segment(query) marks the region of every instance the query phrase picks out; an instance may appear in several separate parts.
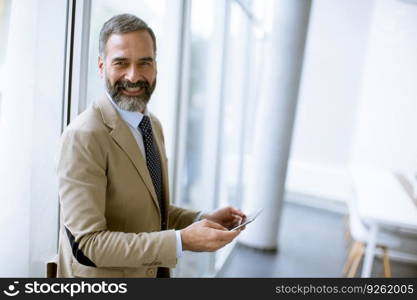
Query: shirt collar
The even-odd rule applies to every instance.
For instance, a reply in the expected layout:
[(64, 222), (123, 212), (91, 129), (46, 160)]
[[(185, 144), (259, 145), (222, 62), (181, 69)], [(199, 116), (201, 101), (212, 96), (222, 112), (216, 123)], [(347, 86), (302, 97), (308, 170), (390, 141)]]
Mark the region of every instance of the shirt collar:
[(130, 125), (135, 128), (137, 128), (142, 120), (144, 115), (149, 116), (149, 113), (146, 107), (145, 110), (143, 114), (140, 112), (133, 112), (121, 109), (113, 100), (111, 96), (109, 95), (107, 91), (106, 90), (106, 94), (108, 98), (112, 104), (118, 112), (120, 116), (124, 121)]

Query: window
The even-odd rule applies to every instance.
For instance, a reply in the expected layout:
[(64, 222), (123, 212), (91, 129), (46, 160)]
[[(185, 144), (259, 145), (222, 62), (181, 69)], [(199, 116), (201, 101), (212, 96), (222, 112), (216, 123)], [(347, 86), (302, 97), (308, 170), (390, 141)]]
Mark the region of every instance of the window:
[(0, 62), (3, 73), (1, 96), (0, 139), (0, 218), (0, 238), (3, 242), (0, 248), (0, 277), (42, 277), (45, 273), (45, 262), (57, 253), (58, 220), (58, 195), (54, 163), (54, 159), (62, 127), (66, 26), (66, 2), (53, 0), (25, 1), (0, 1), (1, 9), (1, 34), (7, 36), (7, 43), (1, 43)]
[[(190, 19), (190, 52), (189, 63), (184, 66), (189, 75), (186, 86), (186, 108), (179, 117), (186, 118), (185, 129), (184, 147), (180, 149), (181, 165), (179, 175), (180, 191), (177, 195), (182, 206), (209, 211), (215, 208), (231, 205), (241, 207), (244, 155), (246, 146), (245, 142), (250, 132), (249, 122), (253, 119), (256, 100), (259, 85), (261, 66), (262, 50), (262, 26), (256, 23), (254, 17), (250, 13), (250, 1), (199, 1), (195, 0), (191, 2)], [(219, 270), (233, 247), (231, 244), (217, 253), (207, 254), (186, 253), (180, 263), (178, 276), (211, 276)], [(255, 29), (261, 32), (256, 42), (252, 43), (255, 38)]]
[(247, 98), (247, 86), (246, 81), (249, 67), (247, 54), (248, 54), (249, 20), (236, 2), (232, 2), (228, 35), (228, 42), (225, 78), (224, 77), (223, 121), (223, 125), (221, 149), (221, 163), (219, 199), (218, 206), (222, 207), (226, 205), (230, 205), (240, 207), (241, 176), (243, 140), (243, 120)]
[(0, 35), (2, 47), (0, 47), (0, 119), (1, 117), (1, 110), (2, 98), (3, 84), (5, 80), (4, 75), (4, 66), (5, 62), (7, 45), (10, 14), (11, 0), (0, 0)]
[[(68, 115), (73, 118), (104, 93), (104, 84), (100, 78), (97, 65), (99, 31), (106, 20), (119, 13), (132, 13), (142, 18), (154, 29), (157, 39), (158, 84), (150, 104), (150, 110), (158, 116), (164, 128), (170, 175), (172, 200), (185, 207), (206, 211), (225, 205), (240, 206), (245, 142), (259, 85), (255, 82), (262, 67), (262, 34), (256, 36), (254, 19), (251, 13), (253, 1), (150, 0), (105, 0), (77, 1), (73, 8), (68, 1), (36, 0), (28, 2), (0, 0), (0, 35), (2, 39), (0, 51), (0, 149), (0, 199), (3, 208), (0, 212), (0, 238), (8, 241), (10, 246), (0, 247), (0, 276), (43, 276), (46, 261), (56, 253), (58, 230), (58, 196), (54, 160), (64, 120)], [(222, 264), (232, 246), (219, 253), (185, 253), (175, 273), (176, 277), (213, 276)], [(71, 46), (66, 35), (67, 28), (68, 6), (76, 11), (75, 19), (71, 87), (70, 112), (64, 104), (66, 70), (65, 63), (69, 63), (65, 45)]]
[(244, 118), (242, 130), (244, 131), (243, 144), (243, 171), (242, 186), (245, 186), (247, 180), (245, 167), (248, 166), (252, 149), (253, 133), (254, 125), (257, 120), (255, 118), (260, 99), (265, 95), (260, 94), (263, 89), (262, 84), (266, 81), (264, 72), (265, 56), (265, 44), (268, 36), (271, 32), (272, 26), (273, 2), (275, 0), (263, 0), (261, 1), (253, 1), (253, 13), (249, 33), (248, 42), (251, 46), (249, 47), (247, 56), (249, 61), (247, 83), (247, 91), (246, 98), (248, 102), (243, 116)]
[(170, 176), (171, 181), (173, 177), (172, 172), (173, 168), (175, 139), (175, 115), (177, 103), (178, 84), (177, 77), (178, 77), (180, 40), (179, 36), (181, 17), (181, 3), (177, 0), (126, 0), (122, 2), (115, 0), (93, 0), (91, 6), (91, 18), (89, 39), (88, 60), (88, 69), (86, 101), (87, 105), (103, 94), (105, 89), (104, 84), (98, 74), (97, 62), (99, 41), (99, 33), (104, 22), (115, 15), (123, 13), (130, 13), (136, 15), (145, 21), (155, 32), (157, 43), (158, 82), (154, 93), (150, 102), (150, 109), (160, 120), (163, 126), (165, 137), (165, 142), (169, 164)]
[[(161, 121), (164, 128), (169, 167), (171, 200), (180, 206), (205, 211), (227, 205), (241, 206), (244, 158), (248, 151), (246, 142), (251, 130), (250, 123), (253, 119), (262, 67), (263, 25), (256, 18), (262, 19), (265, 5), (259, 4), (272, 0), (258, 0), (253, 8), (254, 1), (196, 0), (131, 0), (122, 2), (114, 0), (91, 0), (86, 8), (86, 14), (80, 17), (89, 29), (82, 46), (87, 48), (88, 62), (85, 69), (86, 92), (79, 99), (81, 111), (104, 92), (104, 84), (98, 74), (97, 64), (99, 31), (106, 20), (119, 13), (131, 13), (140, 17), (154, 29), (157, 40), (158, 83), (149, 108)], [(177, 277), (213, 276), (223, 263), (233, 246), (229, 246), (218, 254), (185, 252), (174, 272)]]
[[(222, 64), (224, 29), (224, 1), (219, 0), (215, 1), (192, 1), (190, 16), (190, 48), (189, 67), (186, 71), (189, 78), (186, 84), (186, 114), (182, 117), (186, 118), (185, 127), (186, 136), (184, 141), (183, 162), (180, 183), (180, 191), (177, 195), (180, 199), (180, 205), (198, 210), (209, 211), (215, 208), (215, 199), (217, 148), (218, 141), (220, 100), (221, 96)], [(188, 277), (207, 275), (213, 272), (211, 264), (214, 255), (207, 253), (185, 253), (184, 257), (179, 266), (179, 275)]]
[[(245, 113), (248, 101), (253, 105), (253, 100), (247, 98), (248, 88), (247, 84), (250, 61), (248, 56), (249, 52), (250, 24), (248, 16), (242, 8), (241, 4), (237, 2), (230, 2), (227, 32), (227, 40), (225, 56), (225, 69), (223, 81), (224, 87), (222, 102), (223, 107), (222, 112), (220, 139), (220, 145), (219, 150), (221, 154), (219, 161), (218, 180), (217, 207), (222, 207), (230, 205), (236, 207), (241, 207), (243, 191), (242, 180), (243, 172), (243, 161)], [(216, 253), (215, 262), (215, 269), (219, 270), (233, 247), (233, 245), (228, 245)]]

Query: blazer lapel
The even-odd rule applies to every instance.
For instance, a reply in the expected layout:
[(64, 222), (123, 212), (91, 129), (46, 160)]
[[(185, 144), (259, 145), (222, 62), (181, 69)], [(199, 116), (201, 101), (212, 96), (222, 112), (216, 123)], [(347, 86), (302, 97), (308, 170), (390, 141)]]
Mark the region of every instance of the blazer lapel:
[(160, 213), (160, 209), (155, 190), (144, 158), (140, 151), (138, 146), (128, 127), (120, 117), (115, 109), (107, 98), (107, 96), (103, 96), (97, 102), (105, 124), (112, 128), (110, 135), (123, 150), (132, 162), (152, 196), (152, 199)]

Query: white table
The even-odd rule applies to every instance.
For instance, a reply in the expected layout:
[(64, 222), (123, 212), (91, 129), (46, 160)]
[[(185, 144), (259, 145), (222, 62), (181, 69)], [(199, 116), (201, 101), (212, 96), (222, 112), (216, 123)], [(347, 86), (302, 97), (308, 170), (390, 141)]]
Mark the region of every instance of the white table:
[(394, 175), (390, 171), (355, 166), (353, 174), (353, 179), (355, 182), (355, 189), (358, 199), (357, 203), (359, 215), (364, 223), (368, 225), (370, 229), (370, 233), (367, 243), (362, 272), (362, 277), (370, 277), (375, 253), (377, 237), (381, 227), (387, 226), (417, 232), (417, 206), (406, 192), (403, 187)]

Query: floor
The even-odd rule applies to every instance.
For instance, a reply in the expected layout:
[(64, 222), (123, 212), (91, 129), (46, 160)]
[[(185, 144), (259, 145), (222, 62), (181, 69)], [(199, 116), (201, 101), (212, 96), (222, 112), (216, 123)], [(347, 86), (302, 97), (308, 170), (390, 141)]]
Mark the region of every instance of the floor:
[[(342, 271), (348, 248), (348, 243), (344, 236), (345, 228), (345, 216), (341, 213), (333, 212), (318, 208), (314, 208), (294, 203), (285, 202), (279, 240), (279, 250), (274, 253), (256, 250), (238, 244), (233, 251), (217, 277), (343, 277)], [(417, 265), (395, 262), (391, 261), (391, 270), (394, 277), (417, 277)], [(374, 264), (372, 277), (383, 277), (381, 259), (376, 259)]]

